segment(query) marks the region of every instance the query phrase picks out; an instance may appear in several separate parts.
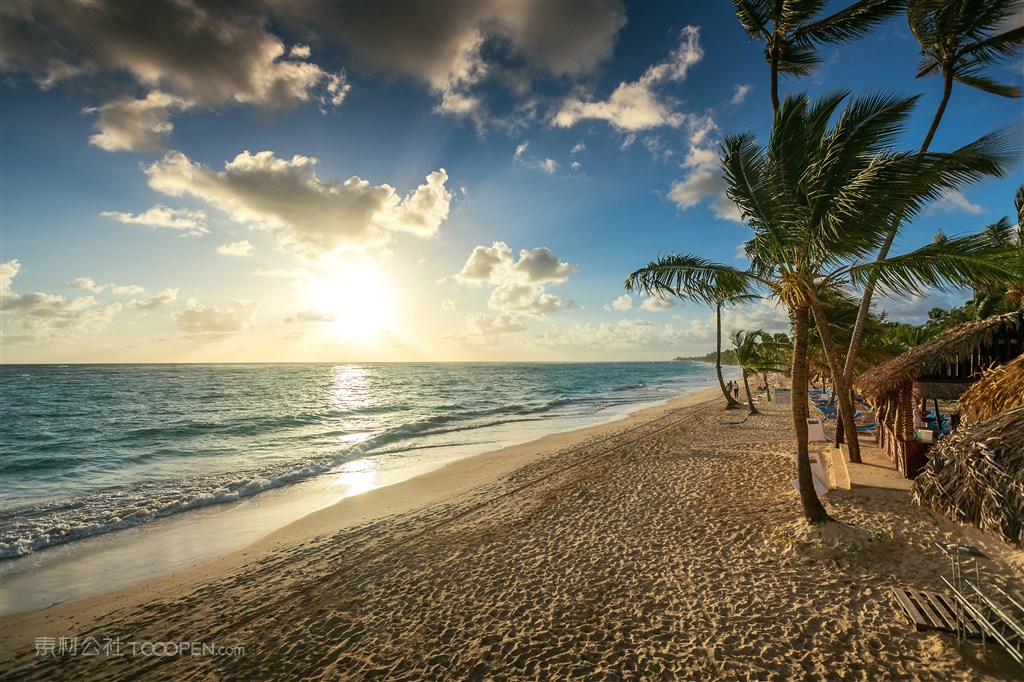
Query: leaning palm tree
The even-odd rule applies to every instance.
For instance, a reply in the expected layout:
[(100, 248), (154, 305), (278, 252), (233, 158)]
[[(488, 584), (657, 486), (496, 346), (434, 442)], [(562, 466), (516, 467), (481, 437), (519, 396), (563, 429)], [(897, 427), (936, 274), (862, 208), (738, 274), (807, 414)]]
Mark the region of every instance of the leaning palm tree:
[(1021, 97), (1019, 87), (999, 83), (982, 72), (985, 67), (1011, 59), (1024, 43), (1024, 26), (999, 33), (994, 32), (1000, 27), (1020, 16), (1021, 9), (1019, 0), (911, 0), (907, 12), (911, 30), (921, 46), (922, 59), (917, 78), (940, 74), (943, 82), (943, 94), (922, 146), (922, 151), (927, 151), (942, 118), (951, 95), (954, 81), (993, 94), (1005, 97)]
[(734, 354), (738, 363), (741, 367), (744, 386), (750, 415), (759, 414), (755, 406), (747, 378), (751, 375), (764, 377), (767, 385), (767, 373), (780, 370), (775, 338), (760, 328), (752, 331), (736, 330), (730, 336), (734, 349)]
[(861, 0), (840, 11), (821, 18), (827, 0), (733, 0), (738, 18), (749, 38), (765, 41), (765, 59), (770, 68), (770, 93), (773, 110), (777, 111), (780, 105), (778, 86), (779, 73), (794, 76), (809, 75), (822, 60), (816, 53), (815, 47), (824, 44), (837, 44), (861, 37), (905, 7), (907, 0)]
[[(830, 122), (847, 95), (833, 94), (813, 103), (804, 96), (787, 96), (775, 118), (771, 139), (766, 147), (758, 146), (752, 134), (726, 137), (722, 162), (730, 200), (737, 204), (755, 235), (744, 246), (751, 267), (744, 271), (691, 255), (670, 254), (629, 275), (627, 287), (659, 292), (706, 292), (724, 280), (736, 285), (745, 280), (747, 289), (767, 289), (789, 309), (793, 323), (792, 384), (799, 486), (804, 515), (812, 524), (831, 520), (814, 492), (810, 470), (807, 433), (808, 321), (813, 313), (834, 376), (841, 376), (841, 366), (832, 337), (823, 292), (874, 274), (885, 288), (915, 293), (931, 287), (947, 288), (979, 277), (992, 279), (1024, 271), (1024, 263), (1004, 258), (1007, 250), (994, 247), (988, 239), (975, 235), (934, 244), (880, 263), (862, 262), (882, 241), (888, 217), (900, 210), (917, 211), (945, 191), (991, 173), (1001, 160), (1003, 139), (985, 139), (953, 154), (918, 155), (891, 151), (886, 147), (900, 133), (915, 99), (890, 96), (861, 97), (849, 103), (830, 127)], [(841, 409), (852, 432), (852, 413), (848, 391), (839, 390)]]
[[(648, 292), (660, 295), (671, 295), (714, 307), (716, 319), (716, 339), (715, 364), (718, 382), (726, 403), (726, 410), (737, 409), (743, 405), (728, 392), (723, 378), (721, 365), (722, 347), (722, 324), (721, 313), (723, 306), (749, 301), (758, 297), (743, 278), (727, 276), (708, 284), (708, 286), (686, 290), (648, 290)], [(634, 290), (632, 282), (627, 281), (626, 286), (627, 290)]]
[[(1021, 91), (1017, 87), (998, 83), (983, 71), (986, 67), (1011, 59), (1024, 43), (1024, 26), (999, 32), (1006, 22), (1020, 13), (1019, 0), (910, 0), (907, 15), (912, 32), (920, 44), (922, 58), (917, 78), (940, 74), (943, 82), (943, 93), (920, 149), (922, 154), (927, 153), (951, 97), (954, 81), (1002, 97), (1021, 97)], [(846, 384), (851, 382), (875, 288), (875, 281), (869, 277), (866, 283), (848, 352), (843, 374)], [(886, 259), (905, 217), (898, 213), (892, 220), (887, 238), (878, 250), (877, 261)]]

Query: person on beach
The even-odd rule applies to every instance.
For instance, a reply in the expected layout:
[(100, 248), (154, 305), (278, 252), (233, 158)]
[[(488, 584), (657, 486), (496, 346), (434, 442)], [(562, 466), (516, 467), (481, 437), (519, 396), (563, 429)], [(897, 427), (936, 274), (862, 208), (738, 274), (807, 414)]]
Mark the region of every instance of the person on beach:
[(726, 385), (726, 393), (728, 394), (732, 394), (733, 390), (733, 381), (729, 380)]
[(733, 383), (733, 387), (734, 393), (734, 397), (738, 399), (739, 395), (739, 385), (738, 381)]

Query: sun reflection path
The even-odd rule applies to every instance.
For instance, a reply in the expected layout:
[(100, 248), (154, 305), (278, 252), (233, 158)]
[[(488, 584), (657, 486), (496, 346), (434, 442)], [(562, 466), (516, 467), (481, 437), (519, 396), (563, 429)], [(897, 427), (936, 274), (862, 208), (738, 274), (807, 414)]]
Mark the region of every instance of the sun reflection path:
[(347, 463), (338, 471), (338, 475), (332, 482), (332, 486), (344, 488), (343, 496), (354, 496), (382, 486), (377, 480), (379, 465), (374, 459), (362, 459)]
[[(381, 399), (373, 390), (371, 373), (364, 367), (357, 365), (339, 365), (333, 368), (334, 377), (330, 397), (331, 409), (341, 417), (340, 429), (343, 433), (338, 438), (339, 443), (345, 447), (356, 446), (377, 434), (380, 428), (380, 422), (366, 411), (381, 404)], [(357, 495), (381, 486), (377, 479), (379, 464), (373, 459), (367, 458), (344, 463), (336, 471), (337, 475), (331, 482), (332, 487), (340, 488), (343, 496)]]
[(376, 406), (380, 401), (372, 392), (369, 373), (365, 368), (358, 365), (339, 365), (334, 368), (334, 384), (331, 393), (331, 406), (334, 411), (353, 413), (367, 408)]

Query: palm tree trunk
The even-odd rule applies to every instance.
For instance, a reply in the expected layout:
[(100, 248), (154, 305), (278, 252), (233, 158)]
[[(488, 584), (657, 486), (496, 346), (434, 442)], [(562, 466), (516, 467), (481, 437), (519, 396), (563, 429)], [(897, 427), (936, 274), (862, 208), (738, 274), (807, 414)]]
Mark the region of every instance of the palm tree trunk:
[(925, 153), (928, 149), (941, 120), (951, 95), (953, 84), (953, 76), (952, 69), (948, 68), (943, 68), (943, 95), (926, 137), (922, 144), (920, 152)]
[(721, 390), (727, 401), (726, 408), (728, 410), (737, 408), (741, 405), (728, 393), (722, 374), (721, 365), (721, 303), (716, 303), (716, 371)]
[(769, 48), (771, 57), (770, 66), (771, 73), (770, 76), (770, 90), (773, 112), (777, 113), (780, 107), (780, 103), (778, 91), (779, 58), (777, 50), (773, 46)]
[(806, 521), (817, 524), (833, 521), (821, 503), (814, 489), (809, 457), (807, 424), (808, 410), (808, 308), (798, 308), (793, 311), (794, 329), (794, 340), (792, 362), (792, 413), (797, 442), (797, 468), (799, 491)]
[[(851, 386), (855, 363), (860, 350), (873, 296), (878, 278), (872, 273), (867, 280), (855, 322), (843, 372), (843, 379), (847, 386)], [(953, 76), (951, 69), (943, 69), (943, 95), (928, 132), (919, 151), (922, 154), (927, 153), (935, 133), (943, 116), (952, 92)], [(886, 258), (896, 236), (904, 214), (900, 212), (895, 217), (876, 258), (876, 263)]]
[(821, 303), (813, 303), (812, 309), (819, 334), (833, 378), (833, 394), (838, 397), (840, 422), (837, 422), (837, 448), (839, 437), (838, 430), (841, 426), (844, 430), (849, 448), (849, 458), (851, 462), (861, 463), (861, 459), (852, 403), (850, 386), (844, 380), (835, 343), (831, 334), (824, 308)]
[(760, 414), (758, 410), (755, 408), (753, 398), (749, 386), (747, 369), (743, 369), (742, 374), (750, 415)]

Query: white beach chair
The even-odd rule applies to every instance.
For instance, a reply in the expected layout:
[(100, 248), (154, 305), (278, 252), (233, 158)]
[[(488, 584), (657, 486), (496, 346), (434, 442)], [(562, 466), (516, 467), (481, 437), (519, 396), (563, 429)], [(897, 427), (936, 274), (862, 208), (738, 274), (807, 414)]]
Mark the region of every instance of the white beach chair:
[[(820, 451), (809, 451), (812, 475), (812, 479), (815, 491), (819, 497), (829, 492), (831, 488), (827, 482), (829, 479), (824, 466), (823, 455)], [(799, 480), (795, 478), (792, 482), (795, 489), (799, 492)], [(797, 454), (793, 453), (793, 460), (795, 469), (797, 465)]]
[(807, 419), (808, 431), (808, 436), (810, 441), (824, 441), (829, 440), (826, 436), (820, 419), (812, 418)]

